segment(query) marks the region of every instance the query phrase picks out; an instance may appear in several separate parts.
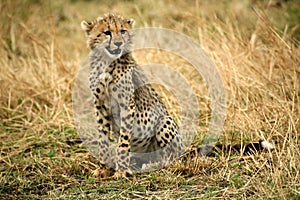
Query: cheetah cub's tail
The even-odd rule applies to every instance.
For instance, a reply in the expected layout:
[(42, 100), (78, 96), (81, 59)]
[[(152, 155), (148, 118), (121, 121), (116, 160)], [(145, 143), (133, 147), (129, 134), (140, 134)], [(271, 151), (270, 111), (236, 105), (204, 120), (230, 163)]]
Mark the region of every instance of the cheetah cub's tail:
[(218, 154), (227, 153), (233, 153), (243, 155), (249, 155), (264, 151), (264, 150), (271, 151), (275, 149), (275, 145), (265, 140), (259, 140), (261, 141), (242, 144), (226, 145), (217, 143), (215, 146), (211, 145), (203, 145), (197, 148), (190, 152), (191, 155), (196, 154), (200, 156), (210, 156), (210, 157), (214, 156)]

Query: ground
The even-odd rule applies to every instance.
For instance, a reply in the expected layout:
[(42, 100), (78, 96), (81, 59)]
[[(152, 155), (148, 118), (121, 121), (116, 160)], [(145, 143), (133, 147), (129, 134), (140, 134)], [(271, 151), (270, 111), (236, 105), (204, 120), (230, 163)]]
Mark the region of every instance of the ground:
[[(300, 93), (299, 8), (297, 1), (289, 1), (277, 4), (273, 1), (236, 0), (230, 1), (151, 1), (110, 1), (106, 3), (94, 0), (88, 1), (40, 1), (36, 0), (14, 1), (7, 0), (0, 3), (0, 19), (2, 26), (0, 34), (0, 165), (0, 199), (80, 199), (131, 199), (135, 198), (162, 199), (203, 199), (208, 198), (241, 199), (299, 199), (300, 195), (299, 167), (300, 163), (299, 137)], [(127, 180), (99, 179), (92, 176), (92, 172), (97, 166), (97, 160), (91, 156), (87, 149), (76, 142), (78, 135), (73, 119), (72, 100), (72, 90), (75, 77), (88, 53), (84, 35), (80, 29), (80, 22), (84, 19), (92, 19), (110, 10), (135, 19), (137, 27), (154, 26), (169, 28), (187, 34), (202, 46), (208, 53), (216, 65), (223, 80), (227, 95), (227, 116), (220, 141), (227, 143), (252, 141), (264, 138), (277, 142), (275, 152), (246, 157), (235, 155), (220, 155), (216, 157), (174, 163), (170, 166), (159, 171), (135, 175)], [(184, 60), (168, 53), (151, 50), (136, 52), (135, 58), (141, 64), (151, 62), (164, 63), (183, 74), (195, 90), (200, 106), (201, 119), (195, 144), (201, 143), (210, 117), (210, 101), (205, 85), (202, 80)], [(179, 115), (176, 101), (169, 92), (157, 86), (161, 96), (175, 118)]]

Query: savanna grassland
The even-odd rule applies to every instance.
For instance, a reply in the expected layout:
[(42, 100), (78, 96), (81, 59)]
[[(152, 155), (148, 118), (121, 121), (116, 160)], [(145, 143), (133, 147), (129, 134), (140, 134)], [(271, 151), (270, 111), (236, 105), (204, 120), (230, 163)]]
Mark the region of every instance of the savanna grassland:
[[(182, 1), (178, 0), (150, 1), (128, 0), (124, 1), (70, 0), (61, 1), (23, 0), (1, 0), (0, 6), (0, 199), (209, 199), (300, 199), (300, 126), (299, 122), (300, 110), (300, 3), (295, 0), (285, 1), (227, 0)], [(135, 19), (137, 27), (164, 27), (183, 33), (190, 37), (205, 49), (217, 67), (224, 83), (227, 97), (227, 115), (220, 141), (227, 144), (265, 139), (273, 142), (276, 147), (275, 151), (248, 156), (222, 154), (212, 158), (202, 158), (176, 162), (159, 171), (133, 175), (127, 179), (101, 179), (93, 177), (92, 173), (98, 163), (84, 146), (76, 143), (79, 138), (73, 118), (72, 99), (72, 90), (76, 76), (89, 51), (86, 46), (85, 37), (80, 28), (80, 22), (84, 19), (90, 20), (106, 12), (115, 12)], [(202, 83), (198, 85), (192, 69), (179, 67), (176, 59), (156, 52), (144, 52), (145, 56), (136, 55), (138, 62), (143, 63), (152, 58), (158, 62), (164, 63), (183, 73), (186, 78), (190, 80), (199, 100), (201, 121), (197, 135), (200, 141), (206, 130), (210, 115), (210, 102)], [(162, 90), (160, 94), (172, 110), (172, 102)]]

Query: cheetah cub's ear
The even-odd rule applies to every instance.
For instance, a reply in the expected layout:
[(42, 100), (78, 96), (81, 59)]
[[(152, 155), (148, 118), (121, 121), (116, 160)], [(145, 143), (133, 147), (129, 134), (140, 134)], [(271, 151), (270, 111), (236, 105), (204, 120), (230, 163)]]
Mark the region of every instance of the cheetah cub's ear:
[(134, 28), (135, 22), (132, 18), (130, 19), (128, 19), (127, 22), (129, 24), (130, 28)]
[(85, 32), (85, 33), (87, 37), (94, 26), (94, 22), (87, 22), (83, 20), (81, 23), (81, 27), (84, 32)]

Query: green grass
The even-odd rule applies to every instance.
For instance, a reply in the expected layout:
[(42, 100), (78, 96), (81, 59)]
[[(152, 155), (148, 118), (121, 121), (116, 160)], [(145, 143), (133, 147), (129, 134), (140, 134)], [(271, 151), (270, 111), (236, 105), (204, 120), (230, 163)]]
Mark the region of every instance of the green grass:
[[(300, 6), (297, 1), (290, 0), (277, 5), (272, 1), (239, 0), (227, 1), (170, 1), (140, 1), (136, 0), (120, 1), (56, 1), (22, 0), (13, 1), (5, 0), (0, 2), (0, 99), (0, 199), (191, 199), (300, 199), (300, 193), (300, 152), (299, 147), (300, 85), (299, 16)], [(219, 155), (213, 158), (202, 158), (176, 162), (161, 170), (149, 173), (135, 174), (131, 178), (115, 180), (111, 178), (103, 179), (95, 178), (92, 173), (99, 163), (83, 145), (72, 143), (79, 137), (73, 120), (72, 93), (74, 81), (81, 66), (88, 53), (83, 32), (79, 28), (82, 19), (90, 20), (110, 10), (135, 19), (137, 27), (158, 26), (172, 29), (186, 34), (191, 37), (206, 50), (216, 65), (223, 80), (227, 95), (227, 116), (220, 141), (227, 143), (254, 141), (264, 138), (276, 142), (276, 150), (253, 156), (227, 155)], [(201, 120), (195, 143), (200, 144), (208, 127), (210, 115), (210, 102), (207, 91), (201, 77), (195, 76), (195, 70), (179, 58), (166, 53), (151, 51), (136, 52), (136, 58), (139, 63), (144, 64), (150, 61), (166, 64), (183, 74), (192, 86), (201, 105), (200, 112)], [(168, 92), (161, 90), (161, 94), (172, 114), (178, 117), (177, 103)]]

